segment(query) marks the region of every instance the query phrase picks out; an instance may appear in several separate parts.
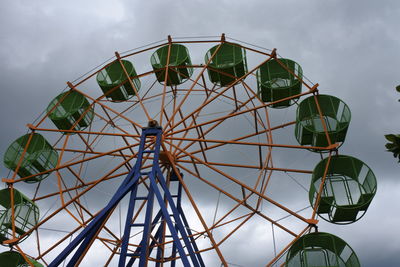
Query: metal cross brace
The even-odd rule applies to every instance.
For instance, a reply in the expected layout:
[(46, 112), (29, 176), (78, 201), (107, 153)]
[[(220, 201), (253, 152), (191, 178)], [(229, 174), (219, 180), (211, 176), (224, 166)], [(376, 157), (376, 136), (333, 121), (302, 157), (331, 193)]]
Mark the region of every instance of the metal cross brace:
[[(51, 267), (59, 266), (76, 248), (76, 250), (66, 266), (71, 267), (79, 263), (81, 259), (86, 253), (108, 219), (121, 200), (129, 193), (131, 193), (126, 222), (123, 236), (119, 261), (119, 267), (125, 267), (127, 257), (132, 257), (126, 266), (131, 266), (138, 255), (139, 257), (139, 266), (147, 266), (148, 256), (151, 251), (153, 243), (149, 245), (150, 236), (155, 224), (158, 220), (164, 219), (173, 239), (173, 256), (178, 252), (184, 266), (191, 266), (187, 254), (188, 254), (193, 266), (204, 266), (204, 264), (183, 212), (180, 204), (181, 194), (181, 187), (178, 194), (177, 206), (175, 204), (159, 165), (159, 156), (161, 144), (162, 132), (161, 127), (153, 127), (143, 128), (136, 162), (134, 167), (127, 176), (107, 205), (90, 223), (54, 260), (49, 266)], [(150, 182), (149, 191), (146, 198), (147, 202), (145, 221), (144, 224), (131, 224), (135, 203), (139, 199), (137, 196), (138, 182), (142, 175), (147, 175)], [(138, 225), (143, 226), (143, 231), (142, 240), (138, 249), (132, 254), (128, 254), (127, 252), (131, 228)], [(142, 173), (142, 160), (145, 153), (153, 153), (153, 163), (151, 171), (147, 173)], [(145, 150), (146, 139), (149, 135), (155, 137), (155, 144), (153, 150)], [(153, 212), (154, 196), (160, 206), (160, 210), (152, 222)], [(155, 239), (160, 239), (162, 228), (157, 231)], [(172, 213), (169, 213), (167, 206), (168, 204)], [(164, 198), (159, 188), (160, 186), (164, 194)], [(158, 250), (157, 257), (160, 257), (161, 253)], [(175, 261), (172, 261), (171, 266), (175, 266)], [(173, 223), (171, 216), (175, 219)]]

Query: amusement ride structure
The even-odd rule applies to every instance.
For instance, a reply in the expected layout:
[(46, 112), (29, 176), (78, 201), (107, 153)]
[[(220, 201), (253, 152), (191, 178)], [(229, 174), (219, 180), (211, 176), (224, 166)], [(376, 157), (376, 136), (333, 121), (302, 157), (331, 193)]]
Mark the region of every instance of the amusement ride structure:
[(351, 247), (341, 238), (318, 230), (319, 219), (335, 224), (353, 224), (365, 214), (376, 192), (376, 179), (371, 169), (359, 159), (339, 153), (339, 148), (344, 142), (351, 118), (350, 108), (336, 96), (319, 94), (318, 85), (307, 80), (298, 62), (278, 56), (276, 49), (269, 50), (223, 36), (219, 37), (193, 38), (171, 38), (122, 53), (115, 52), (115, 56), (75, 81), (67, 83), (68, 87), (56, 96), (35, 122), (28, 125), (30, 131), (11, 143), (4, 155), (4, 163), (11, 174), (2, 180), (5, 186), (0, 192), (0, 238), (4, 249), (0, 256), (0, 266), (241, 266), (238, 258), (258, 254), (256, 265), (281, 266), (360, 266), (359, 260)]

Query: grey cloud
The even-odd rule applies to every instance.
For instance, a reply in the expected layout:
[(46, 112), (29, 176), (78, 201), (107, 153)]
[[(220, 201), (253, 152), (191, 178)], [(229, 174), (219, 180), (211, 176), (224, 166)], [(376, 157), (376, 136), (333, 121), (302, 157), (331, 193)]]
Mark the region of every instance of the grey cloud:
[[(344, 100), (352, 111), (352, 120), (346, 141), (341, 149), (341, 153), (355, 156), (366, 162), (374, 171), (378, 179), (378, 192), (365, 217), (352, 225), (339, 227), (321, 222), (320, 230), (329, 231), (342, 237), (354, 248), (365, 266), (395, 266), (400, 259), (398, 253), (400, 248), (394, 239), (400, 234), (394, 222), (399, 222), (399, 216), (392, 210), (398, 210), (399, 191), (398, 176), (399, 165), (389, 153), (385, 152), (383, 134), (400, 132), (397, 115), (400, 105), (394, 86), (400, 83), (398, 71), (400, 67), (398, 24), (400, 5), (397, 1), (314, 1), (301, 2), (288, 0), (279, 2), (265, 1), (213, 1), (115, 1), (111, 4), (107, 1), (99, 1), (54, 3), (50, 1), (35, 2), (17, 1), (3, 1), (0, 5), (0, 59), (1, 63), (0, 76), (0, 120), (2, 124), (0, 150), (2, 155), (9, 144), (26, 131), (25, 124), (30, 123), (45, 109), (51, 99), (63, 89), (67, 80), (73, 80), (113, 55), (114, 51), (123, 51), (165, 38), (169, 33), (173, 36), (198, 36), (219, 35), (224, 32), (231, 37), (268, 48), (276, 47), (281, 55), (295, 60), (302, 66), (306, 76), (320, 85), (320, 92), (334, 95)], [(248, 261), (241, 261), (241, 265), (248, 266), (266, 261), (258, 254)], [(311, 158), (303, 168), (311, 170), (319, 159)], [(3, 177), (7, 176), (8, 170), (2, 167), (0, 172)], [(307, 188), (308, 181), (302, 181)], [(202, 198), (201, 203), (206, 204)]]

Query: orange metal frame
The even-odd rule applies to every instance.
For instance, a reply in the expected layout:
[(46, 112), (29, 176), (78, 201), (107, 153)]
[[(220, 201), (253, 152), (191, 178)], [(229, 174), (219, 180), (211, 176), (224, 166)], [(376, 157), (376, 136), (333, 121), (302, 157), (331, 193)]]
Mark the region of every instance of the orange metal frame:
[[(64, 135), (59, 139), (60, 145), (55, 146), (61, 155), (55, 168), (36, 175), (52, 172), (56, 173), (57, 191), (38, 196), (38, 188), (33, 199), (37, 202), (59, 197), (61, 201), (61, 206), (45, 217), (32, 229), (20, 237), (21, 238), (35, 231), (38, 245), (38, 252), (35, 258), (47, 263), (44, 257), (53, 249), (72, 236), (94, 218), (95, 214), (84, 206), (80, 198), (100, 184), (126, 175), (136, 155), (134, 150), (138, 145), (140, 130), (144, 125), (130, 118), (128, 114), (132, 108), (139, 108), (149, 122), (156, 118), (164, 128), (163, 149), (168, 160), (164, 164), (165, 172), (175, 172), (195, 213), (203, 228), (195, 234), (196, 238), (206, 235), (211, 242), (211, 246), (200, 251), (215, 250), (223, 266), (229, 266), (219, 247), (253, 217), (257, 215), (293, 236), (292, 241), (279, 252), (274, 259), (268, 262), (267, 266), (274, 264), (299, 237), (318, 224), (316, 212), (329, 164), (327, 166), (311, 216), (306, 218), (268, 196), (266, 190), (274, 171), (312, 174), (312, 170), (282, 168), (273, 165), (273, 149), (298, 149), (329, 150), (328, 163), (332, 154), (337, 148), (337, 143), (332, 145), (317, 97), (319, 84), (311, 85), (302, 80), (303, 86), (309, 90), (300, 94), (270, 103), (263, 103), (257, 94), (244, 80), (251, 75), (263, 64), (272, 59), (278, 60), (275, 48), (270, 54), (248, 46), (231, 43), (247, 50), (262, 55), (265, 59), (233, 83), (223, 88), (208, 87), (203, 74), (209, 67), (211, 61), (223, 43), (229, 43), (223, 34), (220, 40), (174, 41), (170, 36), (167, 42), (150, 47), (122, 56), (116, 51), (116, 61), (120, 62), (123, 70), (135, 92), (135, 96), (129, 107), (121, 111), (111, 107), (104, 95), (94, 99), (79, 87), (109, 64), (93, 72), (74, 84), (68, 82), (69, 89), (79, 92), (92, 101), (91, 108), (98, 106), (103, 113), (95, 110), (95, 118), (105, 124), (101, 129), (74, 130), (74, 126), (69, 130), (59, 130), (42, 126), (51, 111), (47, 113), (34, 125), (28, 125), (32, 132), (65, 133), (75, 133), (85, 148), (81, 149), (69, 146), (69, 140), (73, 135)], [(121, 60), (168, 44), (168, 66), (171, 47), (173, 43), (219, 43), (218, 47), (205, 65), (192, 65), (199, 70), (195, 78), (187, 77), (192, 86), (188, 88), (167, 87), (168, 73), (175, 70), (167, 67), (161, 93), (148, 96), (150, 89), (142, 96), (131, 80)], [(329, 145), (328, 147), (314, 147), (298, 145), (277, 144), (273, 143), (273, 132), (296, 123), (292, 121), (272, 126), (269, 117), (268, 108), (275, 103), (310, 94), (314, 95), (320, 117)], [(191, 192), (188, 179), (182, 179), (179, 169), (215, 189), (236, 203), (230, 210), (210, 225), (205, 220)], [(39, 232), (40, 227), (64, 210), (77, 222), (77, 227), (54, 244), (42, 251)], [(256, 148), (258, 152), (257, 164), (241, 164), (211, 161), (207, 157), (211, 152), (229, 146), (247, 146)], [(227, 120), (233, 120), (240, 116), (254, 117), (255, 132), (227, 140), (209, 138), (210, 134)], [(96, 180), (87, 181), (83, 171), (86, 163), (105, 157), (116, 157), (123, 161)], [(260, 206), (261, 201), (266, 201), (305, 224), (304, 228), (299, 232), (294, 232), (275, 219), (261, 211)], [(235, 108), (228, 114), (198, 122), (200, 113), (220, 99), (226, 99), (233, 102)], [(223, 171), (220, 167), (245, 168), (261, 170), (254, 186), (249, 186), (243, 181)], [(199, 170), (200, 166), (236, 185), (243, 191), (241, 196), (234, 195), (203, 176)], [(115, 239), (110, 239), (99, 235), (97, 239), (110, 249), (107, 265), (117, 253), (122, 239), (105, 226), (104, 230)], [(189, 113), (183, 113), (182, 108), (194, 92), (203, 92), (206, 96), (203, 103)], [(102, 150), (95, 146), (100, 138), (114, 137), (121, 139), (125, 145), (116, 149)], [(17, 168), (11, 178), (3, 179), (12, 191), (15, 184), (35, 176), (18, 178), (17, 173), (26, 151), (25, 147)], [(160, 98), (161, 103), (157, 118), (152, 117), (145, 102)], [(221, 227), (236, 224), (220, 241), (214, 237), (213, 231)], [(4, 244), (14, 244), (26, 260), (30, 255), (23, 251), (17, 243), (15, 227), (12, 223), (13, 239), (5, 241)], [(174, 95), (178, 93), (183, 94), (180, 102), (173, 98), (171, 112), (166, 111), (166, 98), (170, 93)], [(245, 101), (238, 100), (236, 85), (242, 85), (249, 98)], [(77, 179), (74, 186), (69, 186), (62, 174), (64, 170)], [(241, 207), (248, 209), (248, 214), (226, 220)], [(117, 120), (122, 120), (133, 128), (133, 133), (120, 126)], [(258, 199), (256, 207), (251, 206), (247, 201), (254, 196)], [(264, 137), (263, 142), (245, 141), (253, 137)], [(15, 218), (13, 193), (11, 195), (12, 218)], [(166, 241), (164, 232), (164, 242), (156, 245), (163, 248), (172, 241)], [(144, 201), (135, 214), (134, 219), (138, 217), (144, 206)], [(151, 70), (136, 77), (143, 77), (154, 74)], [(107, 132), (110, 126), (118, 132)], [(263, 156), (263, 149), (267, 149), (267, 154)], [(27, 143), (28, 147), (32, 138), (32, 134)], [(70, 156), (64, 159), (66, 154), (78, 156)], [(146, 184), (146, 180), (142, 179), (141, 183)], [(139, 245), (131, 244), (132, 248)], [(260, 117), (265, 113), (265, 118)]]

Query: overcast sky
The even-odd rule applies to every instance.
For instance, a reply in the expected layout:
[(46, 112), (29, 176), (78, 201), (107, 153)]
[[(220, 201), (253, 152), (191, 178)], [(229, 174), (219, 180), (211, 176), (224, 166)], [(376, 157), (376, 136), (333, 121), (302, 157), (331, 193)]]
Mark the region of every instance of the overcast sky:
[[(395, 86), (400, 84), (399, 70), (400, 66), (400, 2), (396, 0), (388, 1), (309, 0), (255, 1), (127, 1), (37, 1), (3, 0), (0, 4), (0, 116), (1, 126), (0, 154), (3, 155), (9, 144), (27, 130), (25, 125), (32, 122), (44, 109), (55, 95), (63, 90), (66, 81), (73, 80), (112, 56), (115, 51), (124, 51), (164, 39), (169, 35), (180, 37), (219, 35), (223, 33), (230, 37), (271, 49), (276, 47), (281, 56), (293, 59), (301, 65), (306, 76), (312, 81), (320, 84), (320, 92), (335, 95), (347, 103), (352, 111), (352, 119), (346, 142), (341, 151), (361, 159), (372, 168), (378, 180), (378, 191), (365, 217), (352, 225), (340, 226), (321, 224), (320, 229), (338, 235), (348, 242), (356, 252), (363, 266), (397, 266), (400, 261), (400, 185), (399, 174), (400, 166), (390, 153), (385, 152), (384, 133), (400, 133), (398, 113), (400, 95), (395, 92)], [(1, 166), (1, 176), (5, 177), (9, 171)]]

